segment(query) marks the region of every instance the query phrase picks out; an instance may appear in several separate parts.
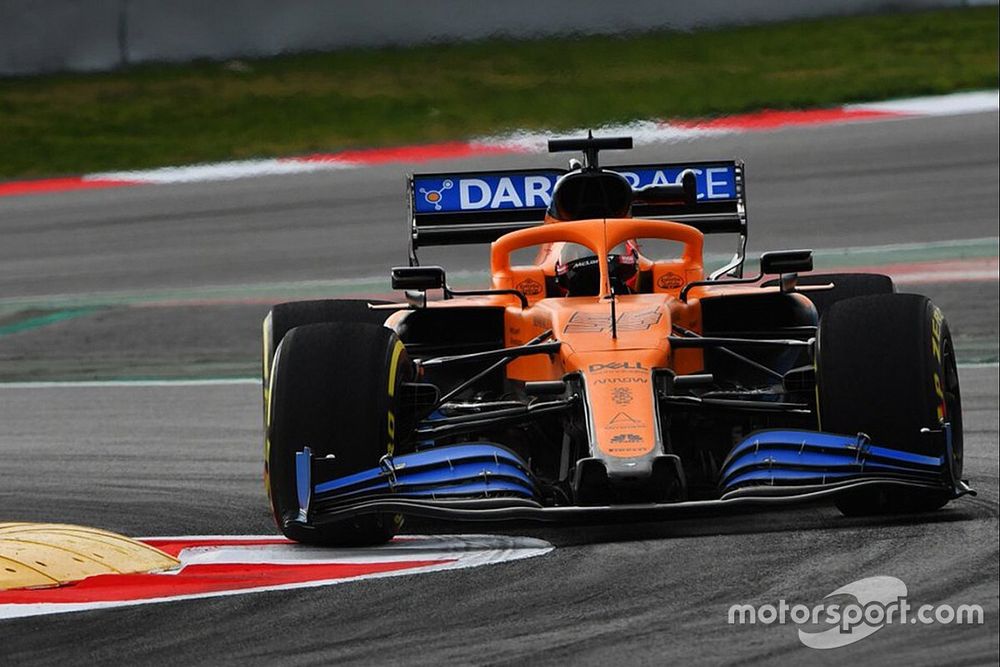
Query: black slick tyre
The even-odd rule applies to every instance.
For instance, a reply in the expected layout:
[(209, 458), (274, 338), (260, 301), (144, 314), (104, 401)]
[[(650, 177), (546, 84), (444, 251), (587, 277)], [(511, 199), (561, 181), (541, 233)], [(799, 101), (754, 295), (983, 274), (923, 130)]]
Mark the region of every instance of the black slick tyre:
[[(939, 430), (945, 421), (951, 423), (953, 455), (950, 465), (955, 479), (962, 473), (962, 424), (960, 391), (954, 349), (948, 325), (939, 309), (925, 296), (906, 294), (883, 294), (846, 299), (831, 306), (820, 322), (817, 343), (817, 396), (820, 428), (824, 431), (849, 435), (865, 433), (873, 444), (922, 455), (939, 456), (946, 454), (940, 439), (921, 433), (921, 429)], [(888, 513), (931, 511), (946, 504), (950, 498), (950, 493), (909, 489), (882, 488), (841, 496), (836, 505), (844, 514), (852, 516)]]
[(263, 402), (265, 409), (268, 399), (269, 378), (276, 349), (287, 332), (296, 327), (312, 324), (335, 322), (347, 322), (382, 325), (392, 311), (369, 309), (369, 304), (383, 304), (389, 302), (374, 300), (346, 299), (325, 299), (288, 302), (275, 305), (264, 319), (262, 326), (262, 357), (261, 374), (263, 393)]
[(399, 434), (395, 428), (400, 384), (412, 378), (413, 368), (402, 343), (390, 329), (372, 324), (335, 322), (296, 327), (286, 334), (278, 348), (272, 372), (266, 419), (265, 481), (275, 520), (281, 532), (293, 540), (313, 544), (365, 545), (382, 543), (392, 538), (397, 524), (396, 516), (379, 514), (317, 527), (296, 522), (300, 513), (295, 470), (295, 454), (308, 446), (314, 457), (327, 457), (322, 463), (332, 476), (339, 477), (375, 467), (383, 456), (394, 453)]

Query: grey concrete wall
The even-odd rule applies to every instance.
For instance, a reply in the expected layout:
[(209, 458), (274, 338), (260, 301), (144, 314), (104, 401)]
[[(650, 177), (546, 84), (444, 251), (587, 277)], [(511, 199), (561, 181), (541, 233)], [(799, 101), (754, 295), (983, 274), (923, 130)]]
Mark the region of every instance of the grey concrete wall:
[(72, 70), (83, 71), (111, 69), (125, 64), (155, 61), (178, 62), (201, 58), (220, 59), (269, 56), (287, 52), (329, 50), (357, 46), (409, 45), (418, 43), (475, 39), (498, 35), (522, 37), (568, 34), (618, 33), (667, 28), (685, 30), (726, 25), (749, 24), (822, 16), (907, 10), (974, 4), (997, 4), (991, 0), (618, 0), (317, 0), (0, 0), (0, 75)]
[(120, 0), (0, 0), (0, 74), (17, 74), (71, 70), (100, 70), (118, 66), (122, 60), (119, 45)]

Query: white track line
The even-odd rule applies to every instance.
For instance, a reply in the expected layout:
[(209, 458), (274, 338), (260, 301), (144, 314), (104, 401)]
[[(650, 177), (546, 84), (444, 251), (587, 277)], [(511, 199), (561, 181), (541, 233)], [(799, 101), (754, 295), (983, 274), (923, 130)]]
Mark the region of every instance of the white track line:
[(943, 116), (995, 111), (1000, 107), (1000, 91), (976, 91), (939, 96), (931, 96), (872, 103), (848, 104), (843, 107), (849, 110), (859, 110), (922, 116)]
[(272, 175), (305, 173), (309, 172), (356, 168), (357, 165), (338, 161), (316, 162), (292, 161), (277, 158), (246, 161), (236, 161), (186, 166), (167, 167), (149, 170), (99, 173), (84, 176), (85, 181), (104, 180), (136, 181), (147, 184), (174, 184), (233, 180), (242, 178)]
[(182, 387), (205, 386), (259, 386), (261, 383), (259, 378), (215, 378), (195, 379), (152, 379), (118, 380), (48, 381), (28, 381), (0, 382), (0, 389), (38, 389), (61, 388), (138, 387)]

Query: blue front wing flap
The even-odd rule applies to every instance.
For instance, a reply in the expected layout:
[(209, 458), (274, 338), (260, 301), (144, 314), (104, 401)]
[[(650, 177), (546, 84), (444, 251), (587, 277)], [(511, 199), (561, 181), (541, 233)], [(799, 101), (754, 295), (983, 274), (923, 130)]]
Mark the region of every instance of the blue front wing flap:
[[(336, 460), (314, 459), (307, 448), (296, 456), (301, 522), (307, 523), (313, 515), (347, 516), (354, 507), (370, 512), (381, 508), (437, 508), (442, 516), (451, 511), (455, 518), (472, 519), (478, 510), (445, 510), (459, 501), (467, 501), (463, 508), (489, 504), (491, 517), (512, 518), (496, 508), (516, 507), (518, 518), (538, 518), (532, 512), (569, 515), (576, 509), (591, 514), (602, 508), (544, 507), (540, 486), (521, 457), (504, 447), (484, 442), (443, 446), (383, 459), (378, 467), (340, 477), (332, 476)], [(720, 499), (713, 501), (686, 501), (652, 506), (680, 510), (686, 507), (703, 508), (707, 505), (736, 505), (750, 498), (761, 503), (780, 500), (811, 499), (863, 485), (883, 484), (913, 486), (958, 497), (970, 489), (952, 476), (950, 435), (947, 426), (942, 434), (945, 453), (941, 456), (920, 455), (873, 445), (864, 438), (801, 430), (768, 430), (753, 433), (733, 448), (722, 467), (719, 480)]]
[(399, 498), (474, 498), (507, 497), (535, 500), (539, 497), (537, 485), (528, 471), (528, 466), (514, 453), (498, 445), (481, 443), (445, 446), (393, 457), (384, 457), (379, 467), (314, 484), (311, 503), (328, 505), (390, 495)]
[[(793, 487), (801, 485), (822, 485), (877, 478), (933, 485), (950, 483), (950, 440), (941, 456), (926, 456), (872, 445), (862, 433), (854, 437), (812, 431), (794, 430), (769, 430), (753, 433), (734, 448), (723, 464), (719, 484), (723, 497), (732, 492), (761, 486)], [(947, 428), (942, 438), (949, 440)]]

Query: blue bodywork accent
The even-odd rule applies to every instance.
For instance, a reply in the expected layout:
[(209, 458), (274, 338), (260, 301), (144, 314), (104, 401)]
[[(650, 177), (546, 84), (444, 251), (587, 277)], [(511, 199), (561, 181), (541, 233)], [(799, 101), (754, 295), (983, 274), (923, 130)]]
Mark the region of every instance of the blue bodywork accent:
[(369, 497), (390, 495), (401, 498), (484, 498), (499, 494), (535, 500), (539, 496), (537, 487), (525, 463), (514, 453), (498, 445), (474, 443), (439, 447), (419, 452), (384, 458), (379, 467), (317, 483), (313, 489), (316, 502), (330, 502), (360, 500)]
[(312, 492), (311, 471), (312, 461), (311, 448), (305, 447), (302, 452), (297, 452), (295, 456), (296, 482), (300, 516), (305, 517), (308, 513)]
[(827, 483), (870, 478), (893, 478), (928, 483), (948, 483), (948, 467), (944, 456), (939, 457), (916, 454), (870, 444), (864, 438), (802, 430), (770, 430), (753, 433), (732, 449), (723, 465), (720, 478), (720, 485), (723, 495), (736, 489), (752, 486), (790, 486)]
[[(393, 457), (385, 456), (379, 466), (337, 477), (338, 459), (313, 459), (308, 448), (296, 454), (297, 487), (300, 506), (299, 522), (308, 523), (313, 516), (349, 516), (355, 507), (371, 513), (373, 504), (392, 509), (461, 514), (455, 503), (506, 502), (511, 517), (520, 512), (532, 515), (525, 507), (543, 508), (544, 498), (528, 466), (517, 454), (497, 444), (470, 443), (437, 447)], [(972, 491), (966, 485), (952, 479), (947, 446), (948, 429), (945, 424), (942, 456), (921, 455), (870, 444), (864, 436), (850, 436), (802, 430), (769, 430), (752, 433), (732, 449), (722, 466), (719, 484), (721, 498), (716, 501), (694, 501), (660, 504), (655, 507), (693, 507), (751, 497), (777, 503), (782, 498), (805, 498), (858, 485), (894, 484), (937, 489), (957, 495)], [(583, 514), (594, 509), (577, 508)]]
[(490, 479), (443, 487), (436, 487), (410, 490), (397, 495), (403, 495), (409, 497), (433, 497), (437, 498), (458, 497), (466, 498), (471, 497), (486, 497), (492, 494), (504, 493), (506, 495), (512, 495), (520, 497), (533, 498), (534, 495), (530, 489), (518, 484), (511, 483), (507, 481)]
[(371, 470), (316, 486), (316, 492), (322, 494), (334, 492), (349, 493), (363, 493), (368, 491), (392, 488), (398, 490), (405, 488), (419, 486), (430, 486), (453, 483), (457, 480), (471, 479), (485, 475), (508, 478), (530, 488), (533, 484), (531, 478), (517, 467), (501, 463), (491, 462), (473, 462), (455, 463), (451, 468), (409, 468), (409, 463), (405, 461), (395, 461), (394, 478), (383, 469)]

